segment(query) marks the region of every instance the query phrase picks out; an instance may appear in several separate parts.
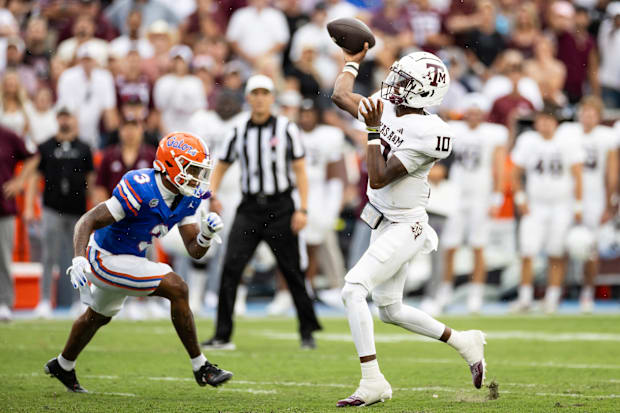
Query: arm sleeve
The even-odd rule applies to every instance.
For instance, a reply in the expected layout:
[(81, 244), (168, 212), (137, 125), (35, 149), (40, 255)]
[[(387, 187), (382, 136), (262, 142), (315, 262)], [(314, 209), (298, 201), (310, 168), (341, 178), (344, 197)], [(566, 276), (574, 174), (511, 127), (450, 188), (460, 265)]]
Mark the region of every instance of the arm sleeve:
[(120, 221), (125, 218), (125, 211), (118, 199), (114, 196), (105, 201), (105, 204), (116, 222)]
[(503, 146), (507, 145), (509, 137), (509, 132), (508, 130), (505, 126), (501, 125), (497, 125), (495, 136), (496, 139), (495, 146)]
[(232, 14), (226, 33), (226, 37), (228, 41), (234, 42), (239, 40), (240, 32), (241, 29), (240, 24), (241, 24), (239, 10), (238, 10)]
[(435, 161), (436, 159), (429, 156), (425, 154), (412, 149), (402, 149), (394, 152), (394, 156), (397, 157), (406, 169), (408, 173), (412, 173), (421, 167), (427, 164)]
[(288, 24), (284, 15), (281, 11), (273, 9), (275, 10), (273, 21), (274, 19), (274, 29), (276, 32), (276, 40), (280, 43), (286, 43), (289, 41), (290, 35), (289, 31)]
[(141, 207), (142, 197), (139, 193), (138, 185), (142, 185), (131, 179), (131, 172), (124, 175), (116, 186), (113, 191), (112, 196), (118, 200), (125, 213), (130, 215), (137, 216)]
[(571, 144), (566, 147), (569, 163), (571, 166), (576, 164), (583, 163), (585, 160), (586, 155), (583, 146), (579, 144), (578, 139), (571, 139)]
[(287, 141), (288, 153), (290, 153), (293, 160), (301, 159), (305, 156), (305, 152), (304, 147), (299, 136), (299, 130), (296, 124), (289, 122), (285, 129)]
[(333, 135), (331, 139), (331, 147), (328, 154), (328, 162), (337, 162), (343, 158), (344, 146), (344, 135), (342, 131), (336, 128)]
[(103, 86), (102, 90), (104, 91), (102, 98), (103, 104), (104, 109), (108, 110), (116, 107), (116, 90), (115, 86), (114, 81), (111, 74), (106, 71), (105, 74), (105, 81), (103, 82)]
[(238, 136), (238, 129), (236, 126), (229, 134), (224, 141), (221, 147), (220, 152), (218, 158), (222, 161), (229, 163), (233, 163), (237, 158), (238, 154), (237, 153), (236, 144)]
[(528, 155), (527, 150), (527, 136), (522, 135), (517, 138), (517, 142), (515, 146), (510, 155), (512, 162), (516, 165), (520, 167), (525, 167)]

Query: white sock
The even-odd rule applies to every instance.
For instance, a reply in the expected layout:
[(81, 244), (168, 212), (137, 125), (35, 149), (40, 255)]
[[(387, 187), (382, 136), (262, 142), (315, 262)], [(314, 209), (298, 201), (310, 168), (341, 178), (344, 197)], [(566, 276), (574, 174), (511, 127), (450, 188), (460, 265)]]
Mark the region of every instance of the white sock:
[(592, 301), (594, 298), (594, 287), (592, 286), (583, 286), (580, 295), (580, 300), (583, 301)]
[(342, 293), (351, 332), (358, 354), (361, 357), (376, 354), (374, 339), (374, 329), (373, 320), (366, 299), (368, 292), (362, 285), (346, 283)]
[(192, 366), (193, 371), (197, 371), (204, 365), (207, 360), (207, 359), (202, 353), (198, 356), (190, 359)]
[(60, 354), (57, 358), (58, 362), (62, 369), (66, 371), (70, 371), (74, 369), (76, 364), (76, 361), (71, 361), (66, 359)]
[(484, 290), (485, 284), (483, 283), (471, 283), (469, 287), (469, 292), (470, 296), (476, 299), (481, 300), (484, 294)]
[(453, 283), (444, 281), (440, 285), (437, 291), (436, 296), (436, 301), (438, 305), (442, 308), (448, 304), (452, 301), (453, 293)]
[(371, 361), (359, 364), (361, 365), (362, 379), (376, 379), (382, 376), (379, 367), (377, 359)]
[(436, 339), (441, 337), (445, 329), (445, 325), (419, 309), (398, 302), (387, 306), (379, 307), (379, 313), (381, 320), (387, 323), (394, 324), (406, 329), (412, 332)]
[(520, 303), (528, 305), (532, 303), (533, 299), (533, 286), (531, 285), (521, 285), (519, 286), (518, 295), (518, 300)]
[(463, 344), (463, 339), (460, 332), (453, 329), (452, 328), (451, 333), (451, 334), (448, 340), (447, 339), (447, 344), (454, 348), (458, 351), (462, 348)]
[(545, 301), (546, 303), (555, 305), (558, 304), (561, 296), (561, 287), (557, 286), (549, 286), (546, 291), (545, 297)]

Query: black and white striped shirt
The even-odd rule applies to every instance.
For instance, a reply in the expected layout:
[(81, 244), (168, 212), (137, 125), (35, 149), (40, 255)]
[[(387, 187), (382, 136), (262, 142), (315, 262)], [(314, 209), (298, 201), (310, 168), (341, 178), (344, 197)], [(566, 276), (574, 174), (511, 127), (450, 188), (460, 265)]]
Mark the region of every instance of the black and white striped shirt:
[(304, 148), (299, 136), (298, 127), (286, 117), (272, 115), (264, 125), (255, 125), (251, 119), (241, 124), (237, 125), (225, 140), (219, 158), (223, 162), (232, 163), (239, 159), (241, 167), (241, 187), (244, 195), (273, 195), (282, 193), (295, 188), (295, 179), (291, 165), (293, 161), (304, 157)]

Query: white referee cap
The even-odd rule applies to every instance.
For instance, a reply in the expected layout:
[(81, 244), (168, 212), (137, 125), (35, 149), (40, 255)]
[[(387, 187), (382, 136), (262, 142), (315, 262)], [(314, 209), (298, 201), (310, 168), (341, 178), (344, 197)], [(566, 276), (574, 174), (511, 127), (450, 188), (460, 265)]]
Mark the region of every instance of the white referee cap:
[(264, 75), (255, 75), (249, 78), (246, 85), (245, 92), (246, 95), (250, 94), (253, 91), (257, 89), (265, 89), (269, 91), (269, 92), (273, 92), (274, 88), (274, 84), (271, 78)]

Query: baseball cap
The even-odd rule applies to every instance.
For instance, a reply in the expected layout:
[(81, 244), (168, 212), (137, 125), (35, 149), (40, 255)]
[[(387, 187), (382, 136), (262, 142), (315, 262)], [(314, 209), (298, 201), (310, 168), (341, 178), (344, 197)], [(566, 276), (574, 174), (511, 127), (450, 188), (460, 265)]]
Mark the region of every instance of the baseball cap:
[(548, 116), (555, 118), (557, 120), (561, 120), (563, 117), (561, 113), (561, 109), (559, 106), (552, 104), (546, 103), (541, 109), (536, 112), (537, 116), (541, 115)]
[(73, 113), (73, 112), (69, 106), (64, 104), (59, 106), (58, 106), (56, 110), (56, 116), (67, 115), (71, 116)]
[(170, 51), (170, 55), (169, 53), (170, 58), (174, 58), (178, 57), (182, 58), (185, 62), (185, 63), (190, 64), (192, 60), (193, 56), (192, 50), (187, 46), (185, 45), (176, 45), (178, 46), (174, 46)]
[(462, 98), (459, 105), (460, 110), (464, 111), (475, 108), (480, 110), (484, 112), (488, 112), (491, 106), (491, 102), (484, 95), (480, 93), (469, 93)]
[(620, 1), (615, 1), (610, 3), (609, 3), (606, 9), (607, 14), (613, 17), (620, 15)]
[(16, 48), (20, 53), (24, 51), (25, 47), (24, 41), (19, 37), (17, 36), (10, 36), (7, 42), (7, 47), (12, 46), (16, 47)]
[(302, 101), (302, 97), (298, 91), (292, 90), (288, 90), (279, 95), (278, 101), (281, 106), (290, 107), (299, 107)]
[(269, 91), (269, 92), (273, 92), (274, 88), (274, 84), (271, 78), (264, 75), (255, 75), (249, 78), (246, 85), (245, 92), (246, 95), (257, 89), (265, 89)]

